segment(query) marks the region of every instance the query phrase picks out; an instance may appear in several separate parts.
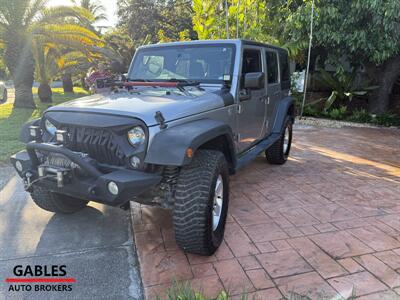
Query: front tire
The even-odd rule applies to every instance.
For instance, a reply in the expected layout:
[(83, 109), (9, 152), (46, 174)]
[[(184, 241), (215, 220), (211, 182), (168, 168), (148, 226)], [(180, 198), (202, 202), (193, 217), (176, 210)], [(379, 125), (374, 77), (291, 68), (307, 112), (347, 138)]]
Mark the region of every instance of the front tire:
[(285, 124), (283, 132), (280, 138), (269, 148), (265, 152), (266, 158), (269, 163), (274, 164), (281, 165), (285, 163), (288, 159), (291, 147), (292, 139), (292, 134), (293, 122), (291, 117), (287, 116), (285, 120)]
[(222, 152), (210, 150), (198, 150), (190, 165), (182, 168), (177, 183), (175, 198), (174, 217), (174, 226), (177, 244), (186, 252), (207, 256), (212, 255), (219, 247), (223, 239), (227, 214), (229, 199), (229, 175), (227, 162)]
[(87, 205), (88, 201), (83, 200), (75, 198), (65, 195), (58, 194), (37, 186), (35, 186), (31, 194), (31, 196), (36, 205), (45, 210), (51, 212), (65, 214), (71, 214), (79, 211), (83, 209)]

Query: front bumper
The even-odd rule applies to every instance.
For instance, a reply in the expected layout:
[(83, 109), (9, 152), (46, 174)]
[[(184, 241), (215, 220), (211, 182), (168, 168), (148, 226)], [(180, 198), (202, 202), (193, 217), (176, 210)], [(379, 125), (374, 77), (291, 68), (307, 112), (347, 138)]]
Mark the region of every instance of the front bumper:
[[(26, 189), (28, 190), (36, 185), (44, 187), (49, 190), (58, 193), (81, 199), (97, 202), (112, 206), (120, 206), (136, 197), (145, 191), (155, 186), (160, 182), (162, 177), (157, 174), (149, 173), (117, 167), (110, 167), (106, 171), (92, 164), (77, 153), (66, 148), (61, 145), (31, 142), (27, 144), (27, 150), (19, 152), (11, 157), (11, 162), (19, 174), (25, 181)], [(85, 176), (76, 176), (72, 170), (56, 167), (41, 164), (38, 153), (55, 153), (65, 157), (77, 166), (84, 172)], [(118, 187), (118, 194), (114, 195), (109, 191), (107, 186), (112, 180)], [(56, 175), (53, 176), (43, 176), (39, 170), (47, 168)]]

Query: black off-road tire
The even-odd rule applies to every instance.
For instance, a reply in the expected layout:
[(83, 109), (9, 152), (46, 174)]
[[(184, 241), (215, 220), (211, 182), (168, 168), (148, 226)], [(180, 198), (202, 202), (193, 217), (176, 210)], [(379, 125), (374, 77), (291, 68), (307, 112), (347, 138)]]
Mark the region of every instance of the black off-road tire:
[[(210, 150), (198, 150), (190, 165), (182, 168), (177, 182), (174, 212), (174, 226), (177, 244), (186, 252), (207, 256), (212, 255), (219, 247), (223, 239), (229, 200), (229, 175), (227, 162), (222, 152)], [(223, 184), (223, 202), (218, 226), (213, 231), (213, 217), (212, 219), (215, 189), (219, 175), (221, 175)]]
[[(288, 159), (291, 147), (292, 137), (293, 133), (292, 132), (293, 122), (291, 117), (287, 116), (285, 120), (285, 126), (280, 138), (269, 148), (265, 151), (266, 158), (269, 163), (274, 164), (280, 165), (284, 164), (287, 160)], [(288, 130), (289, 137), (288, 146), (286, 150), (284, 149), (285, 135), (286, 130)]]
[(59, 194), (51, 192), (41, 187), (35, 186), (31, 194), (31, 196), (36, 205), (45, 210), (51, 212), (65, 214), (71, 214), (79, 211), (83, 209), (87, 205), (88, 201), (83, 200), (64, 195)]

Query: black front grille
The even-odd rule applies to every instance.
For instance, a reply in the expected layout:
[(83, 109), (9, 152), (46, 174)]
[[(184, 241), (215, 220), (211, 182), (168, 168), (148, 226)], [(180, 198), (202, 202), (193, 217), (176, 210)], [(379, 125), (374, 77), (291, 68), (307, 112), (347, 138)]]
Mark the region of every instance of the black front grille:
[(69, 137), (68, 148), (75, 151), (86, 153), (92, 158), (101, 163), (116, 165), (121, 166), (125, 164), (125, 155), (118, 143), (117, 138), (111, 130), (83, 127), (68, 126), (68, 128), (64, 128), (69, 132)]

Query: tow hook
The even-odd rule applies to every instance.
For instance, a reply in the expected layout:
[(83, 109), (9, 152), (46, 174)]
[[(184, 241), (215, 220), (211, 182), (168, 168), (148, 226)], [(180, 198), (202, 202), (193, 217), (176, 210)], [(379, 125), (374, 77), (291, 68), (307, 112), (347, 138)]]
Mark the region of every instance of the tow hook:
[(121, 209), (125, 210), (129, 210), (130, 208), (130, 201), (127, 202), (120, 206)]
[(25, 175), (24, 183), (24, 187), (25, 191), (30, 192), (32, 192), (32, 190), (31, 177), (33, 176), (32, 173), (28, 172)]

